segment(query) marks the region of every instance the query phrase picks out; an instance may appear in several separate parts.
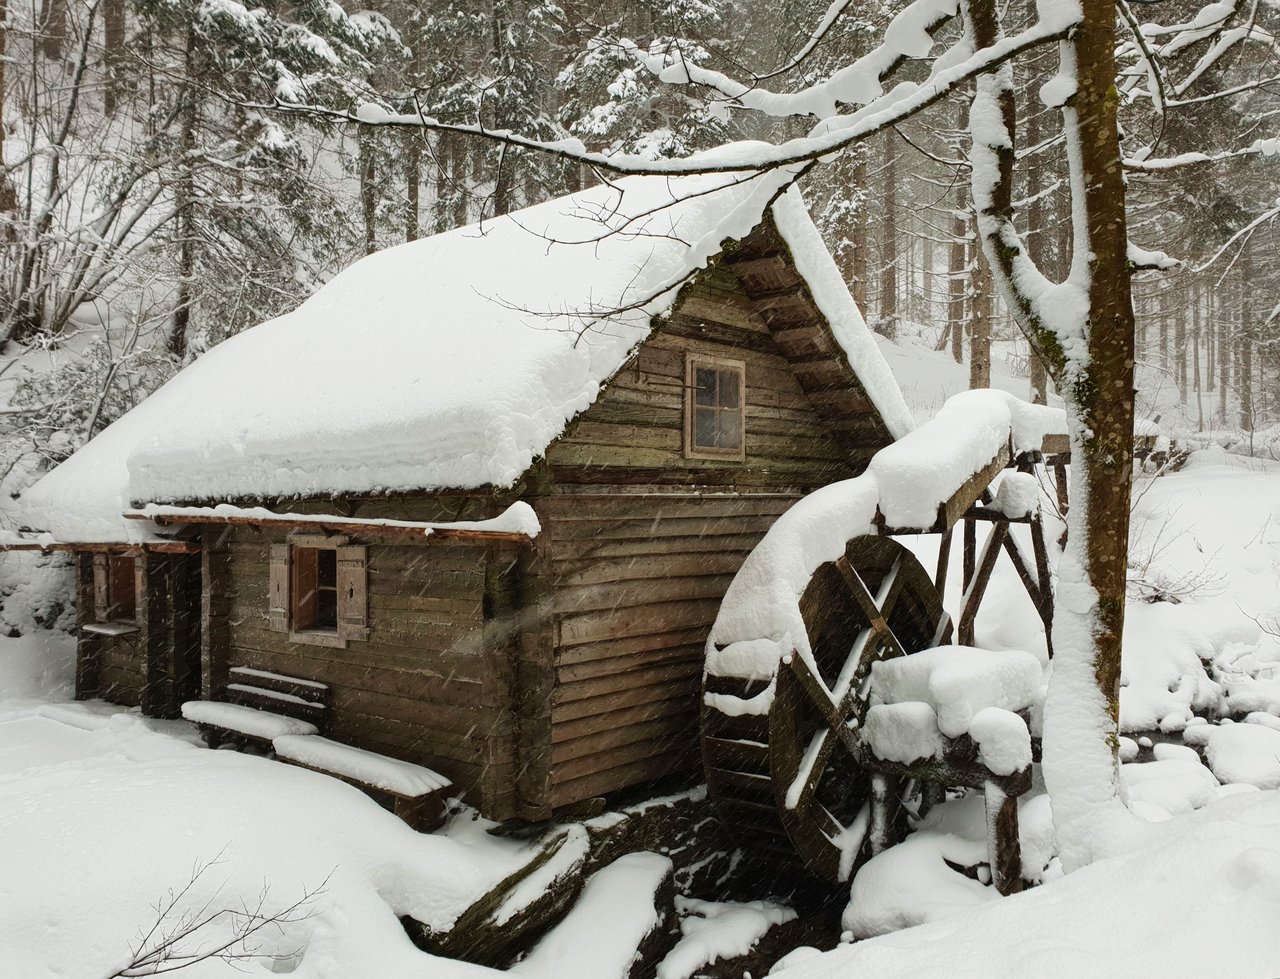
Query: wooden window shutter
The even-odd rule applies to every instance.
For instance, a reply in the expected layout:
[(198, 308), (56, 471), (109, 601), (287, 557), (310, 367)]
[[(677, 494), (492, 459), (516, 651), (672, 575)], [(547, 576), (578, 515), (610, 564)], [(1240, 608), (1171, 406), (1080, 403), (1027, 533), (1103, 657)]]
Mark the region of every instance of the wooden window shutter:
[(349, 640), (365, 640), (368, 636), (367, 559), (367, 547), (355, 545), (337, 547), (337, 629), (339, 638)]
[(108, 555), (104, 553), (95, 553), (92, 557), (93, 572), (94, 620), (101, 622), (107, 622), (110, 616), (109, 577)]
[(290, 544), (272, 544), (270, 548), (268, 608), (268, 626), (271, 631), (288, 632), (290, 627)]

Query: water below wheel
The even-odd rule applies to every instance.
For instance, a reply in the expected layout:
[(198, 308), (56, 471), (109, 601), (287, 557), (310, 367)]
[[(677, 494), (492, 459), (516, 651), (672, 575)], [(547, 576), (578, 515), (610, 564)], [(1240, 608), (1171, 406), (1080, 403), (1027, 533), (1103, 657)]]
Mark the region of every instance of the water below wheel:
[[(900, 834), (899, 787), (886, 778), (870, 775), (858, 761), (857, 732), (866, 714), (871, 663), (881, 659), (909, 654), (950, 641), (951, 625), (933, 581), (912, 553), (890, 537), (864, 536), (848, 541), (843, 557), (818, 567), (799, 601), (812, 651), (811, 660), (794, 652), (780, 664), (767, 713), (730, 713), (703, 705), (702, 748), (709, 791), (723, 819), (747, 848), (764, 848), (798, 859), (809, 871), (832, 882), (845, 881), (870, 854), (895, 841)], [(765, 692), (767, 683), (707, 674), (703, 689), (745, 699)]]

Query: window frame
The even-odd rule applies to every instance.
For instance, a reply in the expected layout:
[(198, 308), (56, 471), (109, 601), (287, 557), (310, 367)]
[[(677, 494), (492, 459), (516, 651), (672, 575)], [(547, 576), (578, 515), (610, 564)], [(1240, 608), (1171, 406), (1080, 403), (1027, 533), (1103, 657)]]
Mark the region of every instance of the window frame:
[[(737, 462), (745, 462), (747, 437), (746, 418), (746, 363), (740, 360), (705, 354), (688, 352), (685, 359), (685, 375), (683, 425), (684, 458), (692, 459)], [(718, 372), (733, 371), (737, 376), (737, 408), (740, 436), (739, 445), (734, 448), (720, 448), (695, 445), (697, 400), (696, 372), (699, 368), (712, 369)], [(735, 410), (718, 405), (712, 406), (717, 413)]]
[[(304, 543), (290, 541), (290, 632), (308, 636), (329, 636), (338, 639), (337, 584), (337, 544), (323, 543)], [(318, 595), (321, 590), (332, 591), (333, 615), (333, 626), (322, 626), (315, 624), (319, 617), (318, 606)], [(333, 582), (331, 586), (321, 586), (319, 566), (321, 552), (331, 552), (333, 556)], [(305, 566), (313, 561), (316, 583), (308, 594), (302, 594), (302, 577), (312, 570)], [(305, 626), (299, 624), (307, 617), (302, 614), (309, 609), (311, 622)]]
[[(286, 633), (289, 642), (346, 649), (352, 640), (365, 640), (369, 639), (367, 584), (368, 555), (366, 546), (353, 544), (346, 535), (298, 535), (288, 535), (285, 541), (272, 546), (270, 560), (273, 566), (270, 576), (274, 580), (275, 548), (280, 547), (284, 553), (282, 609), (274, 607), (274, 581), (269, 583), (268, 610), (268, 627), (274, 631)], [(296, 557), (299, 550), (330, 550), (335, 552), (335, 625), (331, 628), (297, 628), (298, 614), (298, 564)], [(352, 605), (344, 603), (342, 593), (344, 552), (360, 552), (359, 565), (363, 583), (359, 585), (356, 601), (362, 610), (359, 621), (353, 626), (349, 620)], [(348, 612), (348, 619), (344, 621), (344, 611)]]

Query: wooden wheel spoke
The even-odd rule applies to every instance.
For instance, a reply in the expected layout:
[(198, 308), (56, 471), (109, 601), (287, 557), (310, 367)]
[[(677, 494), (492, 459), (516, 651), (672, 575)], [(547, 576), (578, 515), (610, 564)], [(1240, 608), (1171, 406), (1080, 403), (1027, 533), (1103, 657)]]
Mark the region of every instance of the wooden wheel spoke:
[(850, 754), (856, 756), (857, 751), (856, 741), (847, 724), (847, 715), (843, 714), (826, 688), (799, 654), (794, 652), (791, 659), (791, 668), (806, 698), (817, 711), (827, 728)]
[(826, 772), (834, 747), (839, 740), (832, 736), (830, 731), (823, 729), (815, 733), (803, 757), (795, 779), (788, 788), (785, 803), (788, 809), (799, 809), (815, 796), (818, 786)]
[(882, 586), (882, 595), (878, 597), (872, 595), (865, 583), (846, 557), (842, 556), (835, 563), (848, 591), (866, 616), (879, 641), (888, 645), (890, 654), (896, 656), (905, 655), (906, 650), (888, 623), (888, 618), (903, 590), (906, 578), (902, 573), (902, 559), (896, 560), (885, 577), (887, 588)]

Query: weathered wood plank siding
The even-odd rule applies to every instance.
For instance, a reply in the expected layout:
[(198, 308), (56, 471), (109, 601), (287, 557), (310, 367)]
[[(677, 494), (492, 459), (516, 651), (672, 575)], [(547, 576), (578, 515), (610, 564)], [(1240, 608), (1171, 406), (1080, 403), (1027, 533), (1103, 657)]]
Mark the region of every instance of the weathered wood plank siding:
[(331, 735), (341, 741), (432, 767), (451, 778), (496, 819), (512, 815), (514, 803), (514, 719), (508, 675), (509, 643), (486, 633), (486, 584), (498, 586), (491, 567), (492, 550), (484, 545), (425, 541), (420, 545), (368, 544), (369, 638), (340, 648), (291, 642), (288, 634), (270, 631), (267, 618), (269, 544), (286, 540), (283, 533), (237, 529), (226, 542), (229, 663), (325, 682), (331, 689)]
[(731, 578), (764, 532), (799, 496), (790, 492), (698, 493), (656, 491), (557, 495), (539, 502), (553, 570), (556, 635), (555, 688), (551, 712), (551, 805), (563, 805), (691, 768), (697, 763), (698, 698), (706, 637)]
[[(726, 588), (752, 548), (785, 510), (811, 489), (860, 473), (872, 454), (889, 440), (885, 429), (822, 322), (799, 322), (791, 310), (766, 314), (729, 268), (707, 273), (685, 293), (679, 309), (611, 381), (600, 397), (547, 452), (551, 494), (536, 501), (551, 578), (555, 649), (551, 725), (549, 806), (562, 806), (692, 768), (698, 763), (698, 704), (705, 641)], [(684, 457), (685, 361), (689, 353), (745, 362), (745, 458), (742, 462)], [(776, 270), (754, 263), (752, 288), (763, 295), (800, 282), (783, 262)]]

